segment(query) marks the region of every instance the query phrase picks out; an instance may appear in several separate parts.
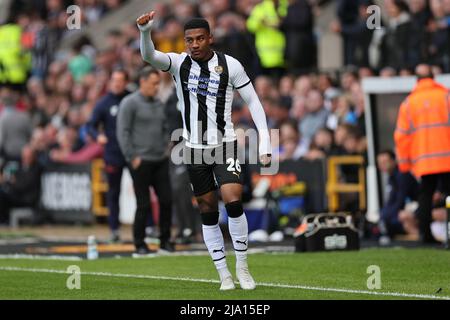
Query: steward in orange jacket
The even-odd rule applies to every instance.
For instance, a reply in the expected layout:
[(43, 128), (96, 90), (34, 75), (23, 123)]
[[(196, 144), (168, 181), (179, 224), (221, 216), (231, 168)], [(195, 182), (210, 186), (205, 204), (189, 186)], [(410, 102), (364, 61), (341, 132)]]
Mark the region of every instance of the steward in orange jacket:
[(412, 171), (416, 177), (431, 174), (450, 172), (450, 93), (447, 89), (430, 78), (419, 80), (417, 85), (400, 107), (395, 134), (394, 134), (400, 170), (404, 172)]
[(400, 172), (406, 172), (411, 171), (416, 177), (421, 179), (421, 190), (419, 196), (419, 225), (425, 242), (433, 242), (429, 228), (431, 222), (432, 196), (440, 180), (442, 190), (450, 195), (450, 93), (448, 89), (434, 81), (428, 65), (419, 65), (416, 70), (419, 78), (416, 86), (400, 107), (394, 136)]

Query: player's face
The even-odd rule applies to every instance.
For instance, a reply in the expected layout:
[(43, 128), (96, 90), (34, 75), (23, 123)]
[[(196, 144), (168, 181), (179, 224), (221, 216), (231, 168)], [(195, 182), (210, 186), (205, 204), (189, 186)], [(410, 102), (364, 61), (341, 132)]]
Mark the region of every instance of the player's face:
[(188, 50), (192, 58), (196, 60), (203, 61), (208, 58), (211, 51), (210, 46), (212, 43), (212, 36), (206, 29), (200, 28), (195, 29), (190, 29), (185, 31), (185, 43)]

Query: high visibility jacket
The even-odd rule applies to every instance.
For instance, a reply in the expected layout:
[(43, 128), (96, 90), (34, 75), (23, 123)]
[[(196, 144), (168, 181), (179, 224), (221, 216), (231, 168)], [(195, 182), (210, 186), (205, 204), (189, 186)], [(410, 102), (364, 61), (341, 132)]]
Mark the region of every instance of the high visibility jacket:
[(250, 32), (255, 34), (255, 45), (262, 67), (267, 68), (284, 67), (284, 53), (286, 42), (284, 33), (280, 31), (278, 27), (281, 18), (285, 17), (287, 14), (288, 1), (284, 0), (280, 0), (277, 8), (272, 0), (264, 0), (255, 6), (251, 12), (246, 23), (247, 28)]
[(416, 86), (400, 107), (394, 136), (399, 164), (399, 169), (403, 172), (411, 171), (417, 178), (425, 175), (450, 172), (450, 95), (448, 90), (444, 87), (431, 79), (421, 79)]
[(11, 24), (0, 26), (0, 83), (23, 84), (27, 79), (27, 75), (31, 62), (30, 55), (23, 51), (21, 42), (22, 30), (19, 25)]

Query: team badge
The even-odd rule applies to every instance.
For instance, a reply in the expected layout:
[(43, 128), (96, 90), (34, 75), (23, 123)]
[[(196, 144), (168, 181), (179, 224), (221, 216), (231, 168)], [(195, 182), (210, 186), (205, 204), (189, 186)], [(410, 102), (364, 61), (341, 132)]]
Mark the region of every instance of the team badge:
[(218, 74), (220, 75), (223, 71), (223, 67), (219, 65), (217, 66), (215, 66), (214, 71)]

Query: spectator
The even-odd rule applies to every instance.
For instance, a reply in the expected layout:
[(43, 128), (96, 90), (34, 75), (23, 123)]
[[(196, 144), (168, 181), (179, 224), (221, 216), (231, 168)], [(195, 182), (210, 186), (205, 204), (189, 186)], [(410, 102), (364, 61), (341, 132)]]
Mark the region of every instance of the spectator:
[(330, 88), (326, 90), (324, 95), (325, 99), (325, 107), (329, 112), (326, 123), (327, 128), (332, 129), (330, 130), (335, 130), (340, 121), (341, 115), (338, 113), (342, 111), (338, 109), (340, 106), (339, 101), (342, 96), (341, 93), (338, 89), (331, 90), (333, 89)]
[(406, 48), (409, 52), (408, 59), (406, 62), (408, 67), (413, 68), (423, 61), (428, 61), (429, 58), (427, 50), (429, 46), (429, 35), (427, 35), (427, 27), (432, 17), (432, 15), (427, 0), (411, 0), (407, 2), (409, 8), (411, 20), (411, 27), (409, 35), (408, 33), (409, 41), (409, 46)]
[(280, 79), (279, 83), (278, 90), (282, 103), (289, 106), (289, 110), (291, 108), (292, 104), (292, 93), (294, 86), (294, 80), (293, 76), (289, 75), (285, 75)]
[[(446, 238), (445, 234), (446, 232), (445, 224), (447, 223), (447, 210), (445, 207), (445, 198), (442, 193), (438, 191), (434, 193), (433, 198), (432, 221), (430, 226), (431, 232), (434, 238), (441, 242), (445, 242)], [(399, 214), (399, 220), (402, 224), (402, 226), (406, 233), (408, 235), (415, 239), (419, 238), (419, 219), (417, 215), (418, 214), (417, 210), (418, 204), (417, 202), (412, 202), (407, 204), (403, 210)]]
[(32, 130), (30, 118), (26, 112), (21, 112), (16, 109), (16, 105), (18, 98), (17, 93), (9, 89), (3, 88), (0, 92), (0, 104), (4, 106), (4, 109), (0, 117), (0, 155), (3, 154), (5, 161), (20, 161), (21, 153), (22, 148), (27, 144), (31, 136)]
[(9, 219), (9, 210), (14, 207), (36, 207), (40, 196), (40, 181), (41, 169), (36, 160), (36, 155), (34, 150), (29, 146), (24, 146), (21, 151), (21, 165), (17, 172), (10, 174), (3, 172), (0, 176), (0, 223), (7, 223)]
[(70, 60), (68, 64), (68, 68), (71, 73), (73, 78), (76, 82), (80, 82), (86, 74), (87, 74), (91, 71), (93, 67), (92, 62), (89, 57), (82, 53), (82, 49), (85, 44), (85, 41), (80, 41), (74, 45), (73, 50), (73, 56)]
[(278, 95), (273, 79), (267, 76), (261, 75), (262, 76), (258, 76), (255, 80), (255, 89), (260, 99), (263, 100), (274, 98), (276, 98)]
[(281, 124), (280, 131), (280, 145), (278, 150), (274, 150), (274, 157), (278, 157), (278, 161), (291, 160), (295, 160), (299, 159), (306, 154), (308, 147), (307, 142), (301, 138), (301, 135), (298, 129), (297, 122), (293, 120), (287, 120)]
[(279, 30), (281, 19), (287, 15), (287, 0), (264, 0), (253, 8), (247, 21), (247, 27), (250, 32), (255, 34), (255, 43), (260, 62), (262, 69), (262, 73), (279, 79), (283, 74), (285, 67), (284, 53), (286, 42), (284, 34)]
[[(120, 225), (119, 218), (119, 199), (122, 173), (126, 163), (125, 159), (121, 151), (117, 140), (116, 131), (116, 121), (121, 100), (128, 94), (126, 87), (128, 80), (128, 75), (122, 70), (117, 70), (113, 72), (110, 81), (110, 90), (96, 105), (88, 124), (88, 129), (89, 133), (97, 142), (105, 147), (104, 153), (105, 167), (108, 182), (107, 203), (109, 211), (109, 222), (111, 233), (111, 241), (116, 242), (120, 240), (119, 229)], [(104, 132), (99, 133), (99, 126), (103, 124)]]
[[(393, 68), (389, 66), (386, 66), (380, 70), (379, 76), (382, 78), (391, 78), (397, 75), (397, 71)], [(403, 68), (402, 70), (404, 70)]]
[(340, 77), (340, 85), (344, 93), (350, 93), (352, 85), (359, 82), (359, 80), (357, 70), (352, 67), (347, 67), (342, 73)]
[(155, 34), (155, 45), (160, 51), (165, 52), (174, 52), (179, 53), (184, 52), (185, 47), (184, 42), (184, 37), (183, 28), (181, 24), (175, 19), (171, 19), (167, 21), (161, 31)]
[(297, 97), (297, 96), (301, 97), (306, 98), (309, 92), (313, 87), (313, 85), (310, 77), (304, 75), (297, 78), (294, 83), (294, 89), (293, 96)]
[[(430, 35), (430, 41), (427, 53), (431, 64), (442, 65), (446, 72), (450, 72), (450, 47), (449, 42), (450, 20), (450, 1), (432, 0), (430, 2), (430, 7), (433, 14), (433, 19), (430, 20), (428, 24), (427, 29)], [(449, 10), (446, 13), (446, 1)]]
[(280, 29), (285, 35), (286, 41), (285, 54), (287, 71), (292, 74), (302, 74), (313, 70), (316, 66), (316, 56), (317, 52), (316, 45), (316, 41), (313, 34), (314, 22), (314, 17), (310, 3), (306, 0), (291, 0), (287, 10), (287, 14), (283, 19), (280, 25)]
[[(252, 36), (246, 28), (246, 23), (243, 17), (234, 13), (228, 12), (229, 13), (224, 13), (217, 19), (217, 26), (214, 33), (215, 39), (215, 46), (219, 51), (232, 56), (239, 60), (246, 69), (250, 79), (254, 79), (259, 72), (258, 57)], [(218, 1), (225, 3), (228, 1)]]
[(324, 104), (323, 97), (319, 90), (314, 89), (309, 92), (307, 97), (306, 104), (307, 113), (300, 123), (299, 129), (302, 135), (307, 141), (311, 141), (315, 133), (321, 128), (325, 127), (328, 115), (328, 111), (325, 109)]
[(407, 202), (416, 200), (418, 192), (418, 184), (414, 177), (409, 173), (401, 173), (398, 169), (394, 152), (390, 150), (385, 150), (377, 154), (377, 164), (380, 171), (385, 177), (386, 183), (382, 189), (384, 190), (383, 203), (380, 214), (380, 219), (387, 233), (386, 235), (391, 238), (398, 234), (404, 234), (405, 231), (399, 218), (399, 214)]
[(276, 128), (280, 128), (281, 124), (286, 121), (289, 117), (289, 106), (283, 103), (284, 102), (280, 99), (273, 99), (271, 105), (271, 110), (270, 114), (271, 114), (272, 127)]
[(333, 135), (332, 131), (326, 128), (320, 128), (316, 133), (311, 143), (310, 148), (308, 153), (305, 157), (310, 160), (318, 159), (322, 159), (327, 157), (331, 155), (333, 151)]
[(397, 70), (407, 67), (413, 67), (411, 58), (412, 52), (411, 38), (417, 35), (412, 35), (412, 30), (411, 17), (409, 13), (407, 4), (402, 0), (390, 0), (386, 2), (387, 6), (387, 11), (389, 18), (381, 44), (381, 54), (382, 60), (380, 65), (383, 67), (389, 66)]
[(334, 22), (331, 27), (333, 31), (341, 33), (344, 44), (344, 65), (369, 66), (369, 46), (372, 39), (373, 30), (367, 27), (367, 19), (369, 15), (366, 9), (374, 3), (369, 0), (339, 0), (337, 7), (337, 14), (340, 22)]
[(364, 98), (364, 94), (362, 90), (362, 87), (360, 83), (354, 83), (351, 87), (351, 96), (353, 107), (353, 111), (356, 118), (356, 124), (360, 133), (365, 136), (365, 116), (364, 112), (365, 110), (364, 103), (365, 105)]
[(8, 85), (13, 86), (18, 89), (21, 89), (26, 82), (29, 69), (30, 69), (31, 59), (30, 55), (23, 46), (21, 40), (24, 27), (30, 22), (26, 15), (21, 15), (16, 19), (16, 23), (9, 23), (4, 25), (0, 25), (0, 85)]

